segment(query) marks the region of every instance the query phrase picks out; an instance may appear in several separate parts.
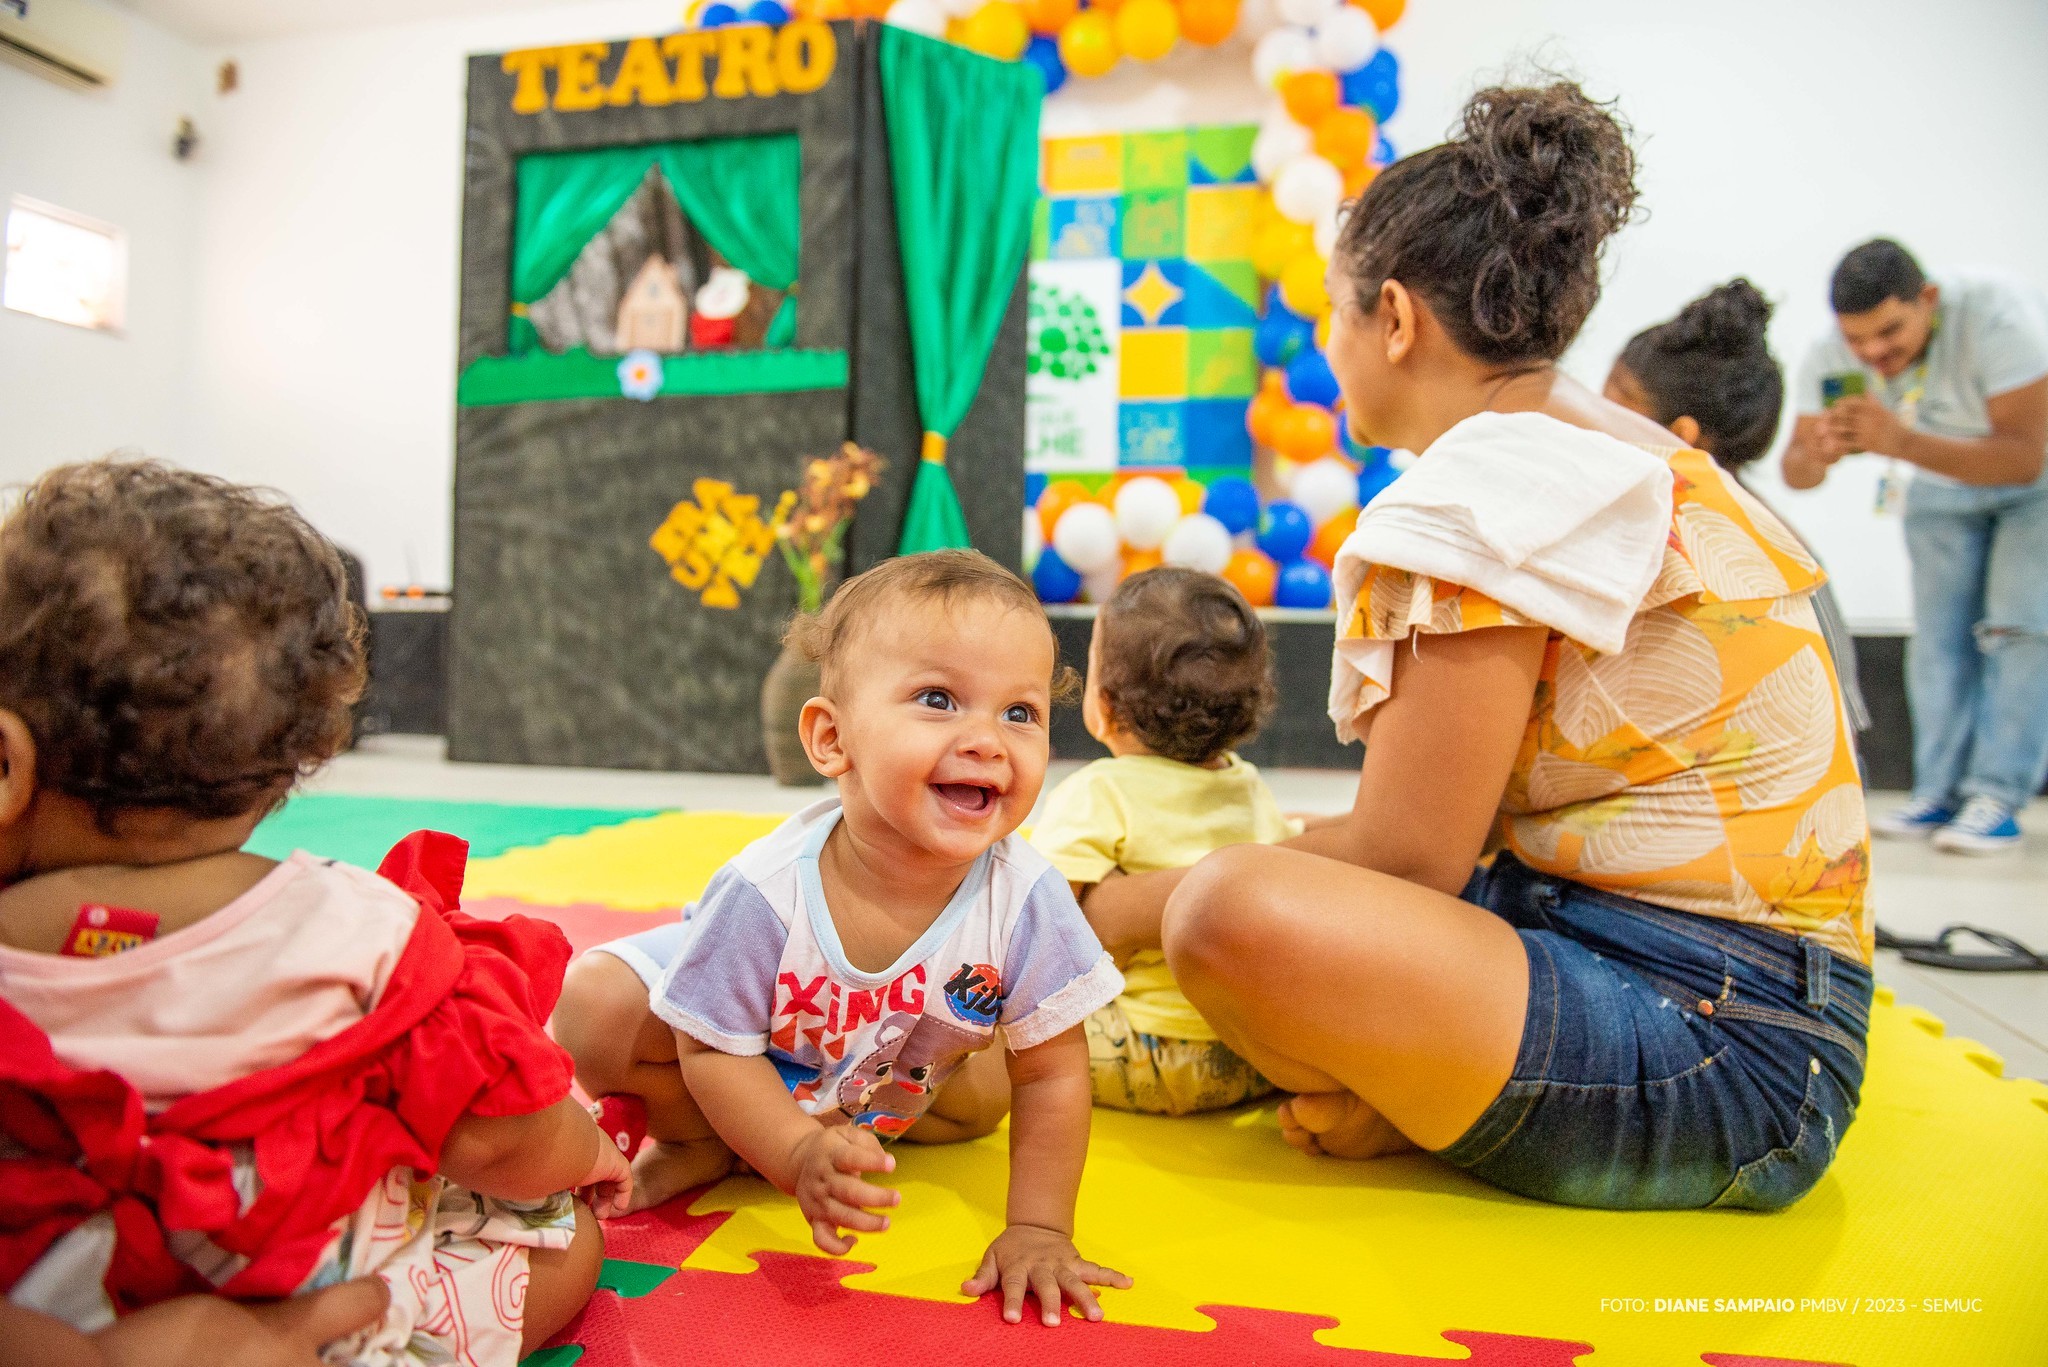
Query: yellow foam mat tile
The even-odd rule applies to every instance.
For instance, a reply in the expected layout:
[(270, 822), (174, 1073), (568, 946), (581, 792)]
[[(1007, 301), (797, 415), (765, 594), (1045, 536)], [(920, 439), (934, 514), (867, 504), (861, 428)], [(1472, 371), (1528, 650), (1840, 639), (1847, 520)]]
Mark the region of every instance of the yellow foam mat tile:
[(697, 897), (716, 870), (748, 843), (773, 830), (785, 816), (721, 812), (669, 812), (566, 836), (469, 864), (465, 884), (465, 899), (508, 898), (544, 905), (563, 906), (594, 903), (625, 911), (654, 911), (678, 908)]
[[(1548, 1206), (1500, 1193), (1420, 1154), (1355, 1165), (1298, 1156), (1279, 1141), (1271, 1108), (1174, 1121), (1098, 1110), (1079, 1214), (1082, 1251), (1135, 1276), (1136, 1289), (1104, 1298), (1111, 1319), (1175, 1328), (1209, 1328), (1197, 1305), (1224, 1304), (1329, 1316), (1340, 1323), (1316, 1336), (1329, 1345), (1444, 1358), (1446, 1328), (1582, 1340), (1596, 1346), (1586, 1365), (1697, 1363), (1705, 1351), (1880, 1366), (2048, 1363), (2048, 1087), (1996, 1078), (1980, 1045), (1941, 1037), (1939, 1021), (1881, 995), (1871, 1023), (1871, 1065), (1860, 1110), (1827, 1177), (1786, 1212), (1600, 1212)], [(856, 1289), (949, 1301), (1003, 1221), (1005, 1135), (949, 1148), (896, 1147), (903, 1202), (888, 1233), (863, 1237), (851, 1258), (877, 1268), (845, 1279)], [(733, 1179), (705, 1194), (692, 1213), (732, 1212), (683, 1266), (746, 1273), (757, 1250), (818, 1256), (793, 1203), (755, 1179)]]

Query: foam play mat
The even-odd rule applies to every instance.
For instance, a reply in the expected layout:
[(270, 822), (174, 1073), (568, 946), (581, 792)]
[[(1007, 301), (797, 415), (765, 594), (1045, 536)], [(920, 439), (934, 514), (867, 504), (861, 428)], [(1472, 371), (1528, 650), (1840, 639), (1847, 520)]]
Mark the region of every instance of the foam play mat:
[[(758, 1180), (738, 1180), (609, 1225), (605, 1287), (534, 1367), (711, 1367), (715, 1364), (1029, 1364), (1110, 1363), (1544, 1366), (1707, 1363), (1722, 1367), (2048, 1363), (2048, 1085), (2001, 1078), (1998, 1058), (1879, 989), (1862, 1107), (1827, 1177), (1786, 1212), (1611, 1213), (1550, 1207), (1498, 1192), (1422, 1155), (1351, 1164), (1300, 1157), (1280, 1143), (1270, 1104), (1198, 1119), (1153, 1119), (1097, 1110), (1077, 1236), (1085, 1254), (1133, 1275), (1134, 1290), (1105, 1293), (1105, 1324), (1004, 1325), (991, 1300), (969, 1303), (956, 1290), (1001, 1222), (1007, 1167), (1003, 1134), (952, 1148), (897, 1147), (895, 1226), (837, 1261), (816, 1253), (794, 1205)], [(465, 906), (481, 916), (519, 912), (555, 919), (579, 947), (674, 916), (724, 858), (780, 818), (706, 813), (564, 812), (506, 807), (484, 815)], [(346, 798), (295, 801), (266, 832), (324, 854), (321, 819), (360, 842)], [(474, 807), (413, 804), (408, 819), (461, 834)]]

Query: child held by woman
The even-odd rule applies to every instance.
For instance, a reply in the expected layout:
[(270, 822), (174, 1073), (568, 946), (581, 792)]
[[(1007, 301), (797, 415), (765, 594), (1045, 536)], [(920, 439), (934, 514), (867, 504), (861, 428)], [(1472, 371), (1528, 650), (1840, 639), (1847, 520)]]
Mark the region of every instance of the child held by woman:
[(241, 848), (294, 784), (345, 746), (365, 673), (361, 615), (347, 602), (339, 554), (286, 504), (259, 492), (154, 463), (109, 461), (59, 468), (42, 477), (0, 524), (0, 1091), (0, 1188), (14, 1216), (0, 1235), (0, 1283), (12, 1301), (94, 1333), (128, 1311), (194, 1292), (265, 1300), (373, 1274), (391, 1290), (381, 1321), (326, 1348), (330, 1363), (464, 1362), (509, 1367), (565, 1323), (591, 1295), (603, 1249), (593, 1213), (569, 1192), (592, 1187), (600, 1214), (623, 1205), (630, 1178), (623, 1156), (570, 1097), (568, 1061), (542, 1031), (568, 952), (558, 930), (519, 918), (487, 925), (457, 913), (463, 850), (451, 837), (413, 836), (385, 862), (391, 879), (302, 853), (274, 862)]
[(818, 616), (797, 619), (791, 639), (821, 667), (821, 693), (803, 707), (799, 729), (810, 760), (839, 790), (751, 845), (720, 870), (680, 921), (598, 947), (574, 964), (554, 1023), (589, 1094), (639, 1097), (653, 1142), (635, 1161), (635, 1202), (651, 1205), (745, 1164), (797, 1201), (822, 1251), (845, 1254), (858, 1231), (883, 1231), (899, 1193), (865, 1179), (896, 1167), (885, 1141), (944, 1142), (986, 1135), (1009, 1110), (1011, 1167), (1007, 1222), (962, 1290), (971, 1296), (1001, 1290), (1007, 1320), (1020, 1321), (1026, 1293), (1036, 1297), (1044, 1324), (1058, 1323), (1063, 1299), (1098, 1320), (1094, 1286), (1129, 1286), (1129, 1278), (1083, 1259), (1073, 1243), (1075, 1205), (1088, 1142), (1090, 1089), (1084, 1021), (1123, 987), (1061, 875), (1013, 833), (1035, 804), (1048, 762), (1050, 711), (1061, 681), (1052, 632), (1033, 591), (1014, 574), (975, 552), (949, 551), (893, 559), (844, 583)]

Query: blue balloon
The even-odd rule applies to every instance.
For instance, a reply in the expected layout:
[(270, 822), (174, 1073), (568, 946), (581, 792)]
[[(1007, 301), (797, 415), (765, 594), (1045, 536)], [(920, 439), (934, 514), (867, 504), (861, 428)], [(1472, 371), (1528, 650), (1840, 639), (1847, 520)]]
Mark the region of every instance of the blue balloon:
[(734, 5), (726, 3), (722, 0), (715, 0), (701, 11), (698, 17), (698, 26), (702, 29), (711, 29), (737, 23), (741, 18), (740, 12)]
[(1258, 493), (1249, 481), (1235, 477), (1223, 477), (1209, 484), (1202, 511), (1215, 518), (1233, 535), (1245, 532), (1257, 526), (1261, 514)]
[(1284, 565), (1301, 557), (1312, 539), (1315, 529), (1307, 513), (1296, 504), (1286, 501), (1276, 501), (1267, 507), (1257, 539), (1257, 547), (1279, 564)]
[(1375, 164), (1383, 166), (1392, 164), (1400, 158), (1391, 140), (1382, 131), (1377, 138), (1372, 158)]
[(1312, 346), (1300, 352), (1287, 367), (1286, 382), (1288, 393), (1297, 402), (1331, 408), (1339, 397), (1339, 387), (1325, 355)]
[(1314, 324), (1276, 304), (1272, 306), (1256, 327), (1253, 340), (1255, 353), (1262, 364), (1271, 367), (1285, 367), (1305, 351), (1312, 351), (1314, 344)]
[(1360, 474), (1358, 487), (1360, 508), (1366, 506), (1397, 479), (1401, 472), (1393, 467), (1390, 462), (1383, 459), (1377, 462), (1367, 464)]
[(1042, 551), (1031, 576), (1039, 599), (1047, 603), (1070, 603), (1077, 597), (1082, 588), (1082, 577), (1065, 562), (1051, 547), (1047, 546)]
[(780, 26), (790, 21), (790, 11), (777, 0), (755, 0), (744, 12), (745, 22), (770, 26)]
[(1286, 565), (1281, 569), (1276, 588), (1275, 601), (1278, 606), (1301, 609), (1327, 609), (1331, 606), (1333, 590), (1332, 581), (1328, 571), (1319, 562), (1303, 559)]
[(1049, 476), (1042, 472), (1028, 472), (1025, 476), (1024, 495), (1024, 502), (1027, 508), (1034, 508), (1042, 495), (1049, 480)]
[(1043, 34), (1032, 37), (1024, 54), (1024, 60), (1037, 67), (1043, 77), (1047, 95), (1056, 92), (1068, 81), (1068, 71), (1060, 55), (1056, 39)]
[(1394, 52), (1386, 47), (1381, 47), (1375, 54), (1359, 71), (1375, 80), (1393, 84), (1399, 80), (1400, 64)]

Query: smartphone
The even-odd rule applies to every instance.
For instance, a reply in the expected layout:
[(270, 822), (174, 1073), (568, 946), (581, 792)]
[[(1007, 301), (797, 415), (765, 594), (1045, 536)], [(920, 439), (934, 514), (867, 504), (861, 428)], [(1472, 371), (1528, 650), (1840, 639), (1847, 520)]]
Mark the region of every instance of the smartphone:
[(1866, 376), (1861, 372), (1844, 372), (1824, 376), (1821, 381), (1821, 394), (1824, 408), (1831, 407), (1843, 398), (1866, 394)]

